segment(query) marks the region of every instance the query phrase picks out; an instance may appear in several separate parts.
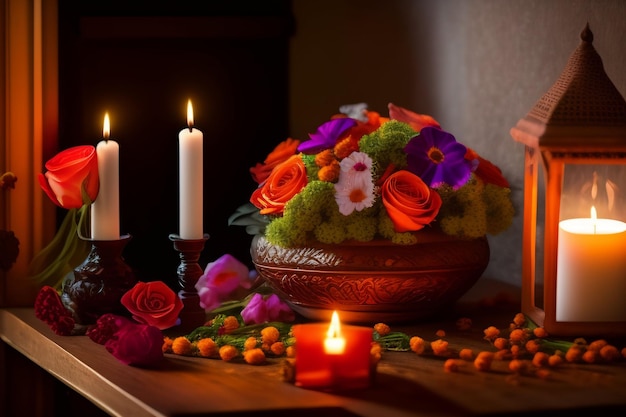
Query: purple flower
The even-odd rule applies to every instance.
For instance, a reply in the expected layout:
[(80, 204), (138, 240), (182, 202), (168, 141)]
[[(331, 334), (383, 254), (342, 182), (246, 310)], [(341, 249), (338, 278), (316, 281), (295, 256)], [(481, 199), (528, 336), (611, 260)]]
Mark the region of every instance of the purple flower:
[(457, 142), (453, 135), (440, 129), (432, 127), (424, 127), (419, 134), (413, 137), (404, 148), (407, 155), (408, 170), (419, 176), (428, 185), (434, 189), (444, 184), (448, 184), (456, 189), (462, 186), (470, 179), (472, 163), (464, 158), (468, 148)]
[(245, 324), (259, 324), (274, 321), (289, 322), (295, 320), (295, 313), (275, 294), (271, 294), (266, 300), (261, 294), (256, 293), (251, 299), (245, 308), (240, 312)]
[(357, 123), (355, 119), (343, 117), (330, 120), (319, 126), (315, 133), (309, 134), (310, 140), (300, 143), (297, 149), (300, 152), (307, 154), (314, 154), (326, 149), (333, 148), (337, 140), (346, 130), (356, 125)]
[(239, 288), (249, 289), (252, 285), (253, 281), (256, 277), (255, 273), (251, 273), (247, 266), (229, 254), (225, 254), (215, 261), (208, 264), (205, 269), (204, 273), (198, 280), (195, 286), (198, 292), (201, 307), (209, 311), (219, 306), (224, 301), (232, 297)]
[(145, 367), (154, 365), (161, 361), (163, 357), (162, 347), (163, 343), (163, 336), (160, 330), (156, 327), (150, 325), (138, 324), (129, 322), (118, 329), (114, 336), (105, 343), (105, 348), (117, 359), (124, 364)]

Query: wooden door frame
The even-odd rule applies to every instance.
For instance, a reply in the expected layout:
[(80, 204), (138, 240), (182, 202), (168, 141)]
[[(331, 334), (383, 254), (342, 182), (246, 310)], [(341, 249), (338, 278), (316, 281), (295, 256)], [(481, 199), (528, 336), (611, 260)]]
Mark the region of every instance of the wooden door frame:
[(32, 258), (53, 236), (55, 229), (55, 207), (45, 196), (38, 185), (37, 175), (42, 171), (43, 163), (56, 152), (58, 140), (58, 0), (0, 0), (0, 16), (4, 29), (0, 31), (0, 74), (3, 81), (0, 86), (0, 172), (10, 171), (15, 173), (18, 179), (15, 189), (0, 191), (0, 229), (13, 231), (20, 242), (20, 253), (15, 264), (6, 272), (0, 270), (0, 306), (32, 306), (37, 289), (35, 283), (28, 280), (28, 265)]

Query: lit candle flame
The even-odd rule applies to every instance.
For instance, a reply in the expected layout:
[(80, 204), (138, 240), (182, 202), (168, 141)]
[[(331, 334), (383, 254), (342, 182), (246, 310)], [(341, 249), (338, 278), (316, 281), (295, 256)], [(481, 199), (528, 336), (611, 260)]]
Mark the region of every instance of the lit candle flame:
[(341, 328), (337, 311), (334, 311), (332, 315), (331, 322), (327, 333), (327, 337), (324, 344), (326, 354), (332, 354), (338, 355), (344, 353), (345, 349), (346, 340), (341, 336)]
[(189, 129), (192, 130), (194, 124), (193, 109), (192, 104), (190, 99), (188, 100), (187, 109), (187, 121)]
[(109, 112), (105, 113), (103, 127), (103, 138), (106, 140), (108, 140), (110, 136), (110, 122), (108, 113)]
[(334, 311), (332, 315), (331, 322), (327, 333), (327, 337), (330, 338), (336, 338), (341, 337), (341, 329), (337, 311)]

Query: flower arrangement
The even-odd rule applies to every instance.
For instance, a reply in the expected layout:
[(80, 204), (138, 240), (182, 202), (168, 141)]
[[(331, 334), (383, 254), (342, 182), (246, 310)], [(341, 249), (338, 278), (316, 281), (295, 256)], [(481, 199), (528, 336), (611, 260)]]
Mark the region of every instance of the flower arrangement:
[(238, 208), (229, 219), (229, 224), (244, 226), (249, 234), (264, 234), (268, 242), (284, 247), (302, 246), (313, 240), (328, 244), (339, 244), (347, 240), (367, 242), (376, 239), (388, 239), (397, 244), (415, 244), (418, 240), (418, 232), (426, 227), (439, 227), (445, 234), (462, 238), (472, 238), (499, 233), (510, 226), (514, 213), (509, 184), (498, 167), (458, 141), (431, 116), (419, 114), (389, 103), (389, 117), (384, 117), (361, 104), (340, 107), (340, 113), (318, 127), (306, 142), (290, 138), (280, 143), (263, 162), (249, 169), (258, 186), (251, 195), (250, 202)]

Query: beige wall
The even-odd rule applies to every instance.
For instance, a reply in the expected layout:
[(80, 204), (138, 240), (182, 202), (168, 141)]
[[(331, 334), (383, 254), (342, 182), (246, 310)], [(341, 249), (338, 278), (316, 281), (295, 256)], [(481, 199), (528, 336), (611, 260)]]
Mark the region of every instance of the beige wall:
[[(620, 0), (358, 0), (295, 0), (296, 33), (291, 45), (291, 124), (293, 137), (303, 138), (342, 104), (364, 101), (373, 109), (386, 115), (386, 103), (391, 102), (433, 116), (460, 140), (500, 166), (514, 187), (514, 200), (520, 214), (523, 164), (523, 148), (510, 138), (509, 129), (532, 108), (535, 103), (560, 75), (570, 55), (578, 45), (580, 32), (588, 21), (595, 37), (594, 46), (603, 59), (606, 72), (622, 95), (626, 95), (626, 1)], [(493, 259), (485, 275), (516, 284), (521, 284), (521, 214), (512, 228), (504, 234), (490, 238)]]

